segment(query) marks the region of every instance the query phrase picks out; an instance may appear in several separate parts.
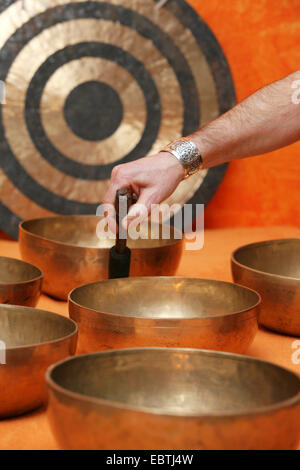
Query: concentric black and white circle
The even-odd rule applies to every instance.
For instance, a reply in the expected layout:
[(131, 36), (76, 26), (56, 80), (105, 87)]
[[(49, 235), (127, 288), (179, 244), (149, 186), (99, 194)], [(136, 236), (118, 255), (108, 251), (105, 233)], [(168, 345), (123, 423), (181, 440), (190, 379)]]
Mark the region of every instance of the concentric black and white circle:
[[(25, 2), (21, 0), (3, 0), (0, 7), (0, 80), (5, 81), (7, 88), (7, 103), (0, 108), (0, 227), (15, 236), (17, 232), (17, 224), (20, 219), (53, 214), (95, 213), (108, 186), (110, 174), (114, 165), (130, 161), (158, 150), (170, 141), (194, 131), (234, 105), (235, 95), (229, 68), (221, 48), (211, 30), (192, 8), (183, 0), (169, 0), (163, 8), (156, 10), (156, 0), (89, 1), (39, 0)], [(226, 164), (201, 173), (182, 183), (171, 197), (169, 202), (190, 202), (207, 203), (215, 192), (224, 174)]]

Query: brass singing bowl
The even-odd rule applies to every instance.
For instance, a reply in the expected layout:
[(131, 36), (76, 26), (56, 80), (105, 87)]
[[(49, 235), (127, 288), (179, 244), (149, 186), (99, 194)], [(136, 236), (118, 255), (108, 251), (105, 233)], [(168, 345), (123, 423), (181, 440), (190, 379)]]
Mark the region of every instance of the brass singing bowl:
[[(25, 221), (20, 224), (19, 237), (20, 248), (23, 259), (37, 265), (44, 273), (43, 291), (55, 297), (66, 300), (70, 291), (80, 285), (105, 279), (108, 277), (109, 250), (114, 243), (111, 239), (99, 239), (96, 232), (98, 223), (102, 221), (103, 217), (91, 216), (59, 216)], [(163, 239), (162, 227), (166, 228), (166, 225), (160, 225), (157, 234), (159, 239), (128, 239), (128, 245), (131, 250), (131, 261), (130, 276), (173, 275), (177, 269), (181, 256), (183, 245), (182, 235), (171, 226), (169, 239)], [(142, 228), (144, 234), (148, 235), (150, 225)]]
[(123, 449), (155, 450), (168, 449), (295, 449), (300, 437), (300, 378), (292, 372), (270, 363), (252, 358), (228, 353), (190, 349), (138, 348), (108, 351), (80, 356), (63, 361), (51, 367), (46, 375), (49, 393), (48, 414), (53, 432), (62, 449)]
[(261, 297), (256, 292), (231, 283), (212, 280), (175, 277), (139, 277), (141, 278), (114, 279), (82, 286), (72, 291), (69, 296), (69, 313), (71, 318), (77, 322), (79, 329), (79, 340), (78, 347), (79, 353), (93, 352), (108, 349), (135, 347), (188, 347), (236, 352), (244, 352), (252, 342), (257, 330), (257, 314)]
[(52, 313), (27, 307), (0, 305), (0, 419), (18, 415), (37, 408), (45, 402), (47, 392), (44, 378), (45, 372), (50, 365), (75, 353), (77, 338), (77, 324), (68, 318)]
[(43, 274), (41, 270), (31, 264), (12, 258), (4, 257), (0, 256), (0, 304), (9, 304), (35, 307), (37, 303), (41, 293)]
[(259, 323), (266, 327), (275, 331), (295, 336), (300, 336), (300, 238), (296, 239), (285, 239), (261, 242), (248, 245), (239, 248), (233, 252), (231, 259), (232, 272), (234, 281), (255, 290), (261, 294), (262, 300), (261, 308), (259, 316)]

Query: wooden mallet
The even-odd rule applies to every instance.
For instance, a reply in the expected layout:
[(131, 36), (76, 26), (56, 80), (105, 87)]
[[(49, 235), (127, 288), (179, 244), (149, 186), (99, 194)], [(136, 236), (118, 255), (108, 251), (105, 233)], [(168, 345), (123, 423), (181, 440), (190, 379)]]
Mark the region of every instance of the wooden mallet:
[(118, 228), (116, 236), (116, 244), (110, 249), (109, 260), (109, 279), (129, 277), (130, 268), (131, 252), (127, 245), (127, 231), (122, 226), (122, 221), (127, 214), (133, 202), (133, 196), (131, 190), (127, 188), (122, 188), (117, 191), (115, 203), (116, 215), (116, 221), (118, 225)]

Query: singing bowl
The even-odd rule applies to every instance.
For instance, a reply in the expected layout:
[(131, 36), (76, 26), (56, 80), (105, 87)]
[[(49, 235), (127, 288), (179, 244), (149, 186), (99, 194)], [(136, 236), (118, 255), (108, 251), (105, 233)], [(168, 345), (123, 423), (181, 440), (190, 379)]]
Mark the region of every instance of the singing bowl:
[(49, 395), (48, 414), (53, 432), (62, 449), (123, 449), (159, 450), (164, 449), (290, 449), (296, 448), (300, 435), (300, 378), (292, 372), (270, 363), (252, 358), (228, 353), (190, 349), (138, 348), (132, 349), (114, 350), (79, 356), (64, 361), (51, 367), (46, 373)]
[(35, 307), (37, 303), (41, 293), (43, 274), (37, 267), (23, 261), (11, 258), (0, 256), (0, 304), (9, 304)]
[(77, 338), (77, 324), (68, 318), (52, 313), (27, 307), (0, 305), (0, 418), (4, 418), (18, 415), (34, 409), (43, 404), (47, 395), (44, 377), (46, 369), (52, 364), (75, 353)]
[(232, 272), (234, 281), (255, 290), (261, 294), (262, 300), (261, 308), (259, 316), (259, 323), (264, 326), (270, 329), (278, 332), (296, 336), (300, 336), (300, 238), (296, 239), (285, 239), (261, 242), (248, 245), (241, 247), (234, 251), (231, 257)]
[[(97, 225), (103, 218), (95, 216), (61, 216), (30, 220), (21, 223), (19, 233), (19, 241), (22, 258), (39, 266), (44, 271), (44, 279), (43, 290), (54, 297), (66, 300), (70, 291), (74, 288), (83, 284), (99, 281), (108, 277), (109, 250), (115, 242), (109, 238), (100, 240), (97, 236)], [(170, 226), (170, 239), (163, 239), (161, 225), (158, 232), (159, 239), (128, 239), (128, 245), (131, 249), (131, 261), (130, 276), (174, 275), (180, 260), (183, 246), (181, 234)], [(148, 235), (148, 226), (143, 231)]]
[(188, 347), (236, 352), (244, 352), (252, 342), (257, 330), (257, 313), (261, 297), (255, 292), (232, 283), (211, 280), (174, 277), (139, 277), (141, 278), (113, 279), (82, 286), (72, 291), (69, 297), (69, 313), (71, 318), (77, 322), (79, 329), (78, 353), (93, 352), (108, 349), (135, 347)]

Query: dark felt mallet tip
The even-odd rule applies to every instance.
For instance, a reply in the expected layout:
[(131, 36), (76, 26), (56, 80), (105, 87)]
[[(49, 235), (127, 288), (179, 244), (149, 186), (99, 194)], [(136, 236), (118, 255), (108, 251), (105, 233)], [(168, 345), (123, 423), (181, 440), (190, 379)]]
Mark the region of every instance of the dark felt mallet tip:
[(129, 277), (130, 267), (131, 253), (130, 249), (126, 246), (124, 253), (121, 254), (116, 251), (116, 246), (113, 246), (110, 251), (109, 262), (109, 279)]

